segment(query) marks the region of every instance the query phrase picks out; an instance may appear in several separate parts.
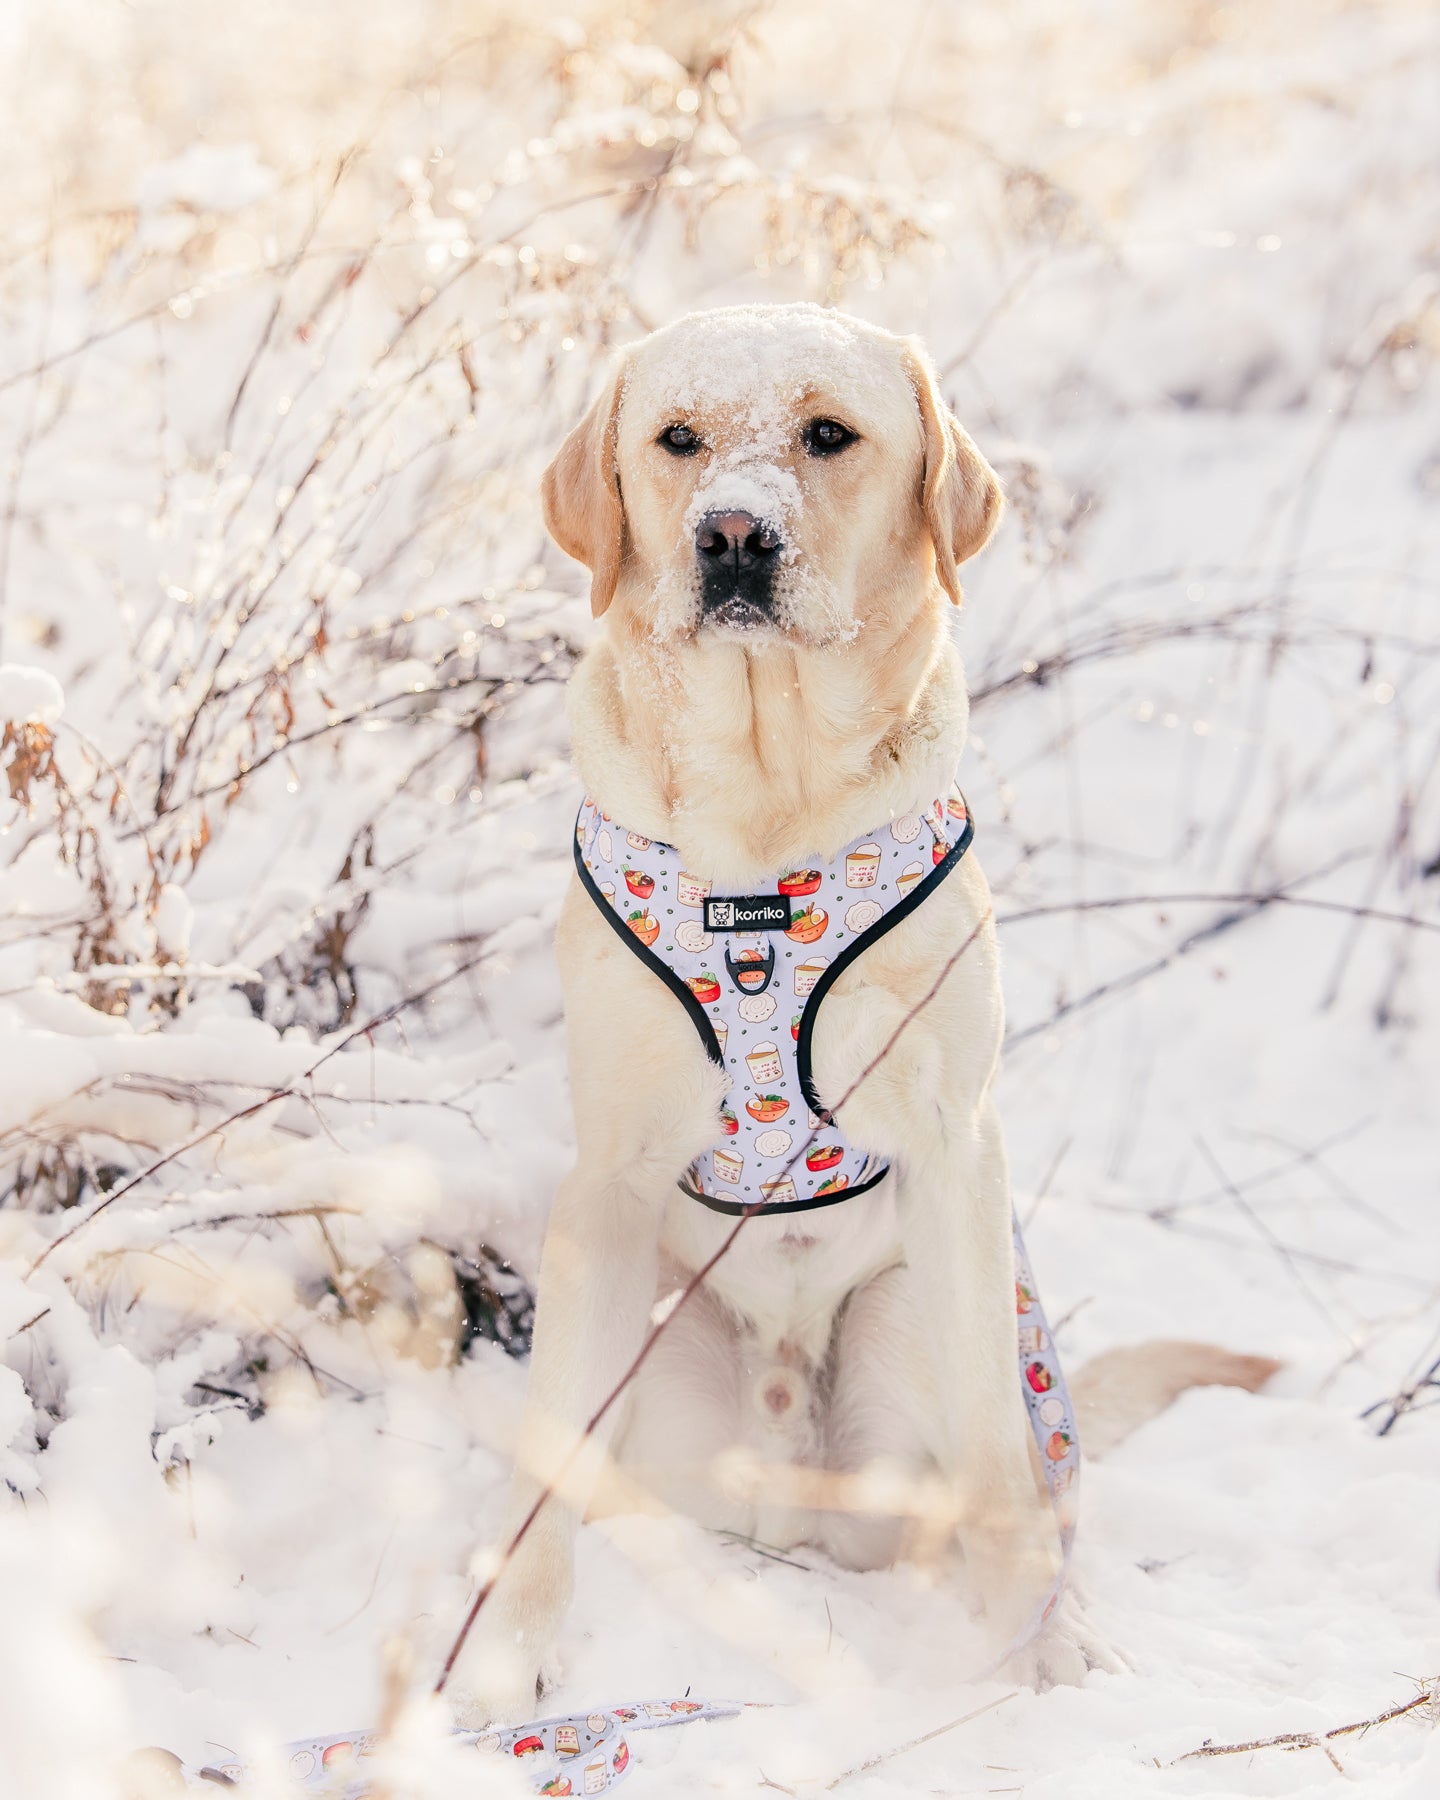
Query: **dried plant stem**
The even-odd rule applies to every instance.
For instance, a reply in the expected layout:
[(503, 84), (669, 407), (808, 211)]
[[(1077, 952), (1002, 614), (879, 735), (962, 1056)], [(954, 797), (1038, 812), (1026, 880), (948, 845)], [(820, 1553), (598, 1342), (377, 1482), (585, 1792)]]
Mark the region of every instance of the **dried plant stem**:
[(919, 1747), (968, 1723), (1016, 1697), (1016, 1690), (981, 1705), (960, 1717), (891, 1749), (880, 1753), (842, 1773), (828, 1783), (826, 1791), (832, 1791), (853, 1776), (867, 1772), (915, 1748)]
[(1000, 916), (998, 923), (1004, 926), (1062, 914), (1113, 910), (1137, 906), (1159, 906), (1209, 903), (1261, 909), (1275, 903), (1411, 927), (1422, 931), (1440, 933), (1440, 921), (1360, 904), (1271, 890), (1238, 892), (1184, 892), (1112, 897), (1058, 902), (1027, 908)]
[(1384, 1409), (1388, 1409), (1388, 1415), (1377, 1428), (1376, 1435), (1385, 1436), (1393, 1429), (1403, 1415), (1425, 1403), (1420, 1396), (1440, 1390), (1440, 1357), (1436, 1357), (1418, 1378), (1405, 1385), (1392, 1397), (1374, 1403), (1359, 1416), (1364, 1420)]
[[(1206, 896), (1202, 898), (1235, 907), (1188, 934), (1173, 946), (1147, 962), (1101, 982), (1087, 992), (1056, 1007), (1047, 1019), (1007, 1033), (1007, 1050), (1054, 1027), (1064, 1019), (1118, 993), (1132, 989), (1172, 966), (1208, 941), (1261, 914), (1268, 906), (1279, 903), (1305, 904), (1305, 897), (1293, 895), (1293, 889), (1303, 883), (1320, 879), (1355, 859), (1347, 852), (1280, 887), (1261, 893), (1245, 893), (1227, 902), (1224, 896)], [(1012, 914), (1000, 922), (1017, 923), (1058, 911), (1114, 908), (1116, 901), (1060, 902), (1055, 907), (1035, 907)], [(1344, 907), (1346, 903), (1311, 900), (1307, 903), (1322, 910)], [(1417, 920), (1426, 929), (1440, 929), (1437, 925)], [(1397, 922), (1410, 923), (1407, 915), (1396, 915)]]
[(1440, 1716), (1440, 1677), (1422, 1682), (1418, 1693), (1407, 1701), (1398, 1703), (1370, 1717), (1330, 1729), (1324, 1733), (1296, 1732), (1231, 1744), (1217, 1745), (1207, 1742), (1175, 1759), (1176, 1763), (1186, 1760), (1240, 1754), (1270, 1748), (1293, 1750), (1315, 1748), (1324, 1749), (1338, 1768), (1338, 1762), (1326, 1747), (1334, 1740), (1368, 1730), (1419, 1710), (1428, 1709), (1433, 1717)]

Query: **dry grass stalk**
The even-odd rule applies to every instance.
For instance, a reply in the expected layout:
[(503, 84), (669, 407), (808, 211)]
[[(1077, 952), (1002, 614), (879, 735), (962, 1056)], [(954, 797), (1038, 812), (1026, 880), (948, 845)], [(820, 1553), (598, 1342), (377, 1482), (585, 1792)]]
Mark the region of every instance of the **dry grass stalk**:
[(1306, 1732), (1289, 1733), (1237, 1743), (1218, 1745), (1207, 1742), (1175, 1759), (1171, 1766), (1187, 1760), (1241, 1754), (1272, 1748), (1293, 1751), (1312, 1748), (1322, 1749), (1336, 1768), (1342, 1772), (1340, 1763), (1329, 1746), (1332, 1741), (1365, 1732), (1405, 1716), (1418, 1715), (1433, 1724), (1440, 1720), (1440, 1677), (1418, 1681), (1419, 1692), (1407, 1701), (1400, 1702), (1367, 1718), (1336, 1727), (1322, 1733)]

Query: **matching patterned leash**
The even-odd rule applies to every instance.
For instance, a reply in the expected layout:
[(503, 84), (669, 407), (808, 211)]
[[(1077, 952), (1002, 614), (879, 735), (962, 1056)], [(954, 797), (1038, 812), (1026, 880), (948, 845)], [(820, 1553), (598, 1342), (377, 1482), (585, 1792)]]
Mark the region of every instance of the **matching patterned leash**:
[[(483, 1759), (515, 1759), (527, 1769), (539, 1794), (546, 1796), (588, 1796), (606, 1793), (629, 1773), (632, 1765), (628, 1735), (638, 1731), (738, 1716), (748, 1703), (682, 1699), (631, 1704), (537, 1721), (501, 1730), (453, 1732), (454, 1742), (474, 1749)], [(283, 1750), (292, 1783), (303, 1793), (328, 1796), (333, 1800), (363, 1800), (373, 1789), (364, 1765), (379, 1749), (379, 1734), (364, 1730), (299, 1740)], [(185, 1771), (192, 1783), (206, 1789), (244, 1786), (249, 1772), (241, 1762)]]
[(1027, 1253), (1018, 1217), (1012, 1214), (1019, 1365), (1022, 1391), (1057, 1525), (1061, 1554), (1060, 1569), (1030, 1618), (1000, 1654), (970, 1679), (986, 1679), (1040, 1634), (1058, 1607), (1067, 1585), (1076, 1527), (1080, 1455), (1074, 1408)]

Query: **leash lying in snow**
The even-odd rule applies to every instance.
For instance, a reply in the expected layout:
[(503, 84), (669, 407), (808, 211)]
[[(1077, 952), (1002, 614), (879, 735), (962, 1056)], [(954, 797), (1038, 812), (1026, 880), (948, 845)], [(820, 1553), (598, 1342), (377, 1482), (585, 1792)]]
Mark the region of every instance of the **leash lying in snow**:
[(979, 1674), (987, 1676), (1039, 1635), (1059, 1604), (1067, 1583), (1076, 1525), (1080, 1453), (1073, 1405), (1029, 1261), (1018, 1217), (1013, 1217), (1019, 1367), (1023, 1394), (1058, 1529), (1061, 1552), (1060, 1570), (1030, 1619), (1002, 1653)]
[[(681, 1699), (628, 1704), (580, 1714), (550, 1718), (500, 1730), (454, 1732), (455, 1742), (472, 1747), (481, 1757), (519, 1760), (531, 1776), (539, 1794), (547, 1796), (586, 1796), (604, 1793), (624, 1778), (632, 1767), (628, 1735), (638, 1731), (739, 1715), (746, 1703)], [(292, 1782), (303, 1792), (333, 1796), (335, 1800), (363, 1800), (373, 1785), (363, 1765), (379, 1746), (378, 1734), (365, 1730), (299, 1740), (282, 1750)], [(228, 1763), (186, 1773), (197, 1786), (244, 1787), (248, 1773), (243, 1763)]]

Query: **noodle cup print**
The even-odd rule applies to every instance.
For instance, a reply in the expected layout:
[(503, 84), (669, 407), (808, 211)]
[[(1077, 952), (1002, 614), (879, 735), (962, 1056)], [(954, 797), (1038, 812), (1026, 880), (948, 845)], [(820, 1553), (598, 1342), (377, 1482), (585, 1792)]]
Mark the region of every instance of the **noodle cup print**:
[(574, 1724), (561, 1724), (556, 1726), (554, 1734), (554, 1748), (557, 1754), (568, 1756), (578, 1755), (580, 1748), (578, 1730)]
[(856, 888), (872, 887), (875, 883), (879, 871), (881, 852), (878, 844), (868, 843), (859, 846), (846, 856), (846, 886)]
[(605, 1758), (601, 1757), (589, 1762), (584, 1770), (583, 1793), (588, 1794), (602, 1793), (608, 1784), (609, 1776), (608, 1767)]
[(828, 966), (828, 958), (814, 957), (796, 966), (794, 978), (794, 990), (797, 997), (803, 997), (811, 993)]
[(918, 837), (921, 830), (921, 820), (913, 814), (906, 814), (896, 819), (890, 827), (890, 834), (895, 842), (902, 845), (911, 843)]
[(906, 865), (897, 878), (896, 885), (897, 891), (902, 898), (914, 889), (925, 873), (922, 864), (917, 861)]
[(600, 891), (603, 897), (608, 901), (613, 903), (615, 896), (615, 888), (613, 883), (605, 882), (600, 884)]
[(711, 1024), (721, 1056), (724, 1056), (728, 1039), (728, 1023), (722, 1019), (712, 1019)]
[(799, 1198), (794, 1181), (786, 1175), (761, 1183), (761, 1193), (766, 1202), (774, 1204), (793, 1203)]
[(702, 908), (706, 898), (710, 895), (712, 884), (683, 871), (678, 875), (677, 888), (677, 897), (680, 904), (697, 909)]
[(717, 1147), (713, 1152), (713, 1164), (715, 1173), (718, 1178), (733, 1184), (739, 1184), (744, 1168), (744, 1158), (732, 1150)]
[(1038, 1355), (1047, 1347), (1048, 1341), (1045, 1333), (1038, 1327), (1026, 1326), (1019, 1330), (1019, 1347), (1022, 1354), (1028, 1358)]
[(783, 1155), (791, 1147), (792, 1139), (789, 1133), (780, 1129), (772, 1129), (761, 1134), (755, 1141), (755, 1147), (762, 1156), (772, 1158)]
[(613, 843), (610, 833), (602, 828), (597, 834), (595, 842), (596, 854), (599, 860), (608, 863), (613, 862)]
[(676, 943), (683, 949), (689, 952), (698, 954), (711, 948), (714, 942), (713, 935), (707, 932), (699, 921), (686, 920), (676, 927), (674, 934)]
[(635, 851), (645, 851), (652, 847), (652, 841), (637, 832), (628, 832), (626, 839), (627, 845)]
[(776, 1011), (776, 999), (770, 994), (743, 997), (738, 1004), (739, 1015), (749, 1023), (762, 1023)]
[(776, 1082), (782, 1078), (783, 1066), (777, 1047), (774, 1043), (765, 1043), (758, 1046), (745, 1056), (752, 1080), (758, 1085)]
[(848, 909), (845, 915), (845, 924), (852, 933), (858, 935), (868, 929), (881, 917), (882, 910), (879, 904), (873, 901), (863, 901), (855, 904)]

